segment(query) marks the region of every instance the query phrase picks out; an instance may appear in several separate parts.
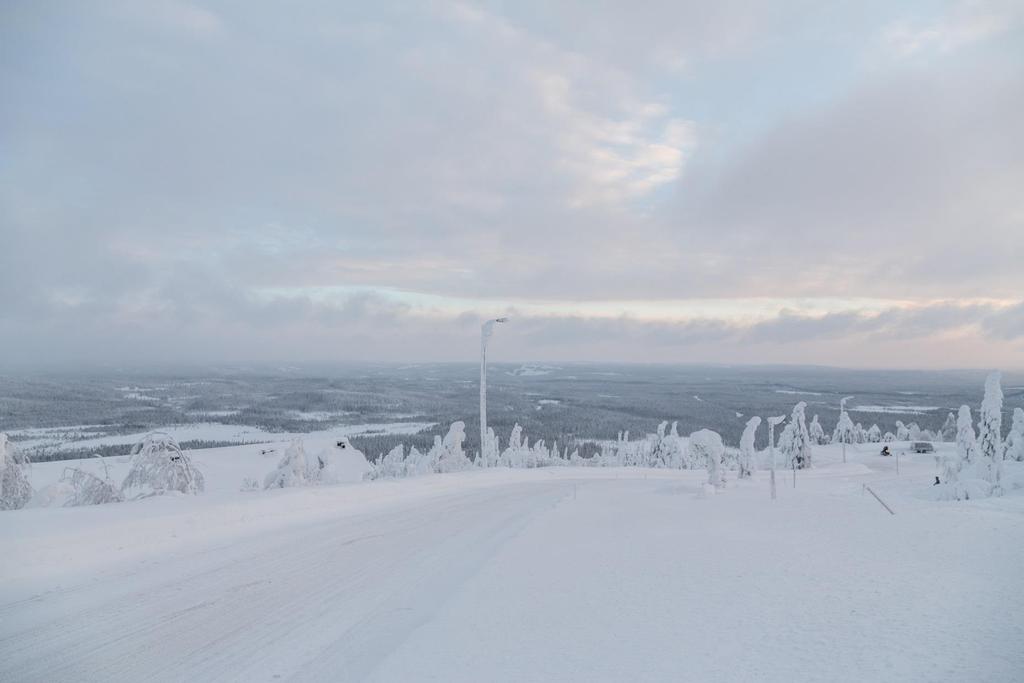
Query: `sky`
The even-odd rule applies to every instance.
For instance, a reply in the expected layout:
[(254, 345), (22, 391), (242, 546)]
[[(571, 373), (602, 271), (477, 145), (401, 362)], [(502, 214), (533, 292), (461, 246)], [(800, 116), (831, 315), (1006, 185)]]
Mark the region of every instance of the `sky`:
[(481, 322), (505, 314), (488, 347), (491, 360), (818, 364), (849, 367), (1024, 368), (1024, 1), (832, 2), (525, 0), (502, 2), (237, 2), (7, 0), (0, 13), (0, 365), (476, 360)]

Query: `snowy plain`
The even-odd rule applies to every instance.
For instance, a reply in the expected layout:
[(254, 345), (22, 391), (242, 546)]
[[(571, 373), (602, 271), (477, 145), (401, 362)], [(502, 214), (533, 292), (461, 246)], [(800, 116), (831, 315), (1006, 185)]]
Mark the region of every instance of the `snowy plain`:
[[(717, 496), (704, 494), (705, 472), (623, 468), (491, 469), (349, 485), (248, 492), (237, 490), (243, 477), (260, 478), (276, 464), (259, 445), (195, 451), (207, 479), (207, 493), (82, 508), (32, 508), (4, 513), (0, 540), (0, 680), (33, 681), (227, 680), (646, 681), (1017, 681), (1024, 671), (1024, 594), (1017, 589), (1024, 553), (1024, 498), (1020, 491), (983, 501), (935, 502), (927, 498), (937, 464), (931, 455), (902, 455), (898, 463), (868, 444), (849, 447), (845, 465), (836, 446), (815, 447), (815, 468), (797, 473), (778, 471), (778, 500), (771, 501), (766, 471), (750, 482), (735, 482)], [(65, 462), (33, 465), (35, 487), (57, 479)], [(897, 513), (891, 516), (863, 487), (866, 483)], [(1007, 463), (1016, 477), (1021, 464)]]
[[(192, 440), (207, 441), (236, 441), (244, 443), (269, 443), (298, 438), (309, 438), (313, 440), (329, 439), (334, 436), (350, 436), (370, 434), (414, 434), (434, 426), (434, 422), (396, 422), (357, 424), (334, 426), (329, 429), (300, 433), (272, 432), (253, 426), (218, 423), (201, 422), (185, 424), (162, 426), (158, 431), (168, 434), (180, 443)], [(11, 430), (8, 435), (22, 438), (17, 445), (29, 453), (45, 448), (55, 451), (77, 449), (91, 449), (111, 445), (132, 445), (141, 441), (150, 430), (121, 434), (110, 434), (89, 438), (83, 438), (83, 433), (96, 425), (82, 425), (66, 427)], [(318, 415), (313, 413), (303, 413), (296, 415), (297, 419), (308, 420), (318, 419)]]

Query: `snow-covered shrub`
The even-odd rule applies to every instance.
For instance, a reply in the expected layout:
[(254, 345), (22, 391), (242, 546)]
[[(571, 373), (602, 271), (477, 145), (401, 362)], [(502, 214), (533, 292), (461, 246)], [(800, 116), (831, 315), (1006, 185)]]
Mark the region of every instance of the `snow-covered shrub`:
[(1011, 428), (1006, 440), (1005, 451), (1005, 459), (1009, 460), (1024, 461), (1024, 409), (1018, 407), (1014, 409)]
[(375, 479), (388, 478), (402, 478), (407, 476), (405, 453), (404, 444), (399, 444), (386, 454), (381, 455), (374, 463), (373, 471), (371, 476)]
[(723, 462), (724, 448), (720, 435), (712, 430), (704, 429), (691, 433), (687, 447), (688, 457), (691, 462), (704, 462), (707, 469), (708, 475), (708, 483), (717, 488), (725, 486), (725, 474)]
[(102, 478), (82, 469), (71, 467), (65, 469), (60, 481), (71, 486), (70, 494), (64, 501), (63, 506), (68, 507), (124, 502), (124, 497), (120, 489), (111, 479), (104, 463), (104, 474)]
[(819, 421), (819, 417), (816, 413), (807, 429), (812, 443), (816, 445), (823, 445), (826, 441), (826, 437), (822, 426)]
[(244, 477), (241, 485), (239, 489), (241, 493), (242, 492), (246, 492), (259, 491), (261, 487), (259, 482), (255, 479), (250, 477)]
[(549, 459), (549, 454), (543, 448), (543, 443), (536, 444), (531, 448), (528, 438), (523, 435), (521, 426), (516, 422), (509, 438), (508, 447), (503, 451), (499, 459), (499, 465), (514, 468), (529, 468), (536, 467), (546, 464)]
[(352, 446), (347, 438), (343, 438), (334, 445), (314, 453), (308, 453), (302, 440), (298, 438), (292, 442), (274, 471), (268, 474), (264, 482), (264, 488), (274, 488), (358, 482), (370, 475), (373, 469), (362, 452)]
[(1000, 373), (994, 371), (986, 379), (984, 397), (981, 406), (978, 429), (978, 452), (979, 456), (978, 467), (978, 475), (993, 485), (993, 493), (999, 494), (1001, 490), (1001, 481), (1003, 450), (1001, 435), (1001, 417), (1003, 401), (1003, 394), (1000, 383)]
[(362, 481), (369, 475), (372, 469), (364, 454), (352, 445), (348, 438), (343, 437), (335, 444), (318, 452), (313, 457), (307, 456), (307, 467), (315, 467), (316, 471), (310, 473), (310, 479), (319, 484), (330, 484), (353, 483)]
[(410, 449), (406, 459), (406, 476), (420, 476), (434, 472), (434, 464), (429, 454), (421, 452), (414, 445)]
[[(756, 459), (754, 445), (756, 433), (761, 421), (760, 417), (754, 416), (747, 422), (740, 439), (740, 445), (738, 461), (739, 478), (750, 478), (756, 469)], [(818, 430), (821, 431), (820, 424), (817, 423), (817, 417), (816, 415), (812, 424), (818, 424)], [(823, 430), (821, 435), (823, 438)]]
[(807, 403), (800, 401), (793, 409), (790, 421), (785, 427), (781, 436), (779, 446), (781, 451), (798, 469), (809, 468), (812, 464), (812, 451), (804, 413)]
[(0, 510), (10, 510), (23, 508), (31, 500), (33, 493), (31, 485), (22, 469), (29, 464), (28, 456), (21, 455), (9, 441), (6, 433), (0, 433)]
[(264, 489), (304, 486), (309, 484), (308, 467), (303, 441), (295, 438), (289, 446), (278, 464), (276, 469), (267, 475), (264, 481)]
[(867, 442), (872, 443), (876, 443), (880, 442), (882, 438), (882, 434), (880, 429), (877, 424), (872, 424), (872, 426), (868, 429), (867, 434)]
[(882, 438), (882, 442), (891, 443), (897, 441), (896, 436), (892, 431), (887, 431)]
[(187, 494), (196, 494), (204, 490), (204, 479), (202, 473), (194, 466), (188, 453), (181, 450), (176, 441), (170, 435), (160, 432), (152, 432), (133, 448), (129, 471), (121, 487), (122, 492), (127, 499), (136, 499), (175, 491)]

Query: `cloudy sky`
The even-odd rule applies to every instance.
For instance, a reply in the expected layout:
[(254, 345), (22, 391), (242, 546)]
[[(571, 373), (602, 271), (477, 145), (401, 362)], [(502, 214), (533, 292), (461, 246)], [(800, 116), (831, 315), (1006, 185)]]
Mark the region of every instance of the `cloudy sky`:
[(480, 321), (504, 313), (514, 319), (494, 336), (494, 359), (830, 364), (847, 367), (1024, 367), (1024, 0), (929, 2), (579, 1), (294, 3), (139, 1), (86, 3), (12, 0), (0, 5), (0, 359), (15, 364), (475, 359)]

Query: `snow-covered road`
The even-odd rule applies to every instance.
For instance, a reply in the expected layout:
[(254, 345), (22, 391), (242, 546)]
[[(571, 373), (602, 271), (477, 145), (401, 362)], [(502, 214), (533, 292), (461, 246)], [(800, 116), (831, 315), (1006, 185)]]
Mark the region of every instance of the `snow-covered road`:
[(496, 550), (540, 514), (571, 493), (566, 484), (542, 482), (534, 485), (516, 484), (497, 490), (472, 491), (389, 512), (319, 523), (300, 531), (288, 530), (108, 578), (102, 582), (58, 591), (0, 606), (0, 679), (21, 681), (116, 680), (269, 680), (294, 677), (323, 680), (358, 680), (370, 672), (409, 633), (424, 623)]
[[(10, 589), (0, 592), (0, 681), (272, 680), (389, 681), (853, 680), (1012, 681), (1024, 673), (1024, 599), (1018, 588), (1024, 538), (1021, 506), (935, 504), (903, 494), (927, 481), (926, 466), (907, 463), (900, 482), (877, 485), (899, 512), (893, 517), (861, 491), (861, 482), (882, 476), (859, 464), (826, 466), (804, 475), (795, 491), (784, 478), (778, 502), (769, 501), (764, 478), (709, 498), (699, 496), (701, 472), (599, 471), (475, 472), (399, 483), (405, 494), (375, 507), (231, 538), (222, 535), (208, 543), (184, 544), (95, 571), (55, 575), (48, 590)], [(31, 527), (33, 514), (82, 514), (85, 510), (16, 512)], [(375, 488), (371, 485), (337, 488), (339, 498)], [(429, 495), (416, 493), (439, 482), (457, 482)], [(285, 505), (304, 493), (274, 501)]]

